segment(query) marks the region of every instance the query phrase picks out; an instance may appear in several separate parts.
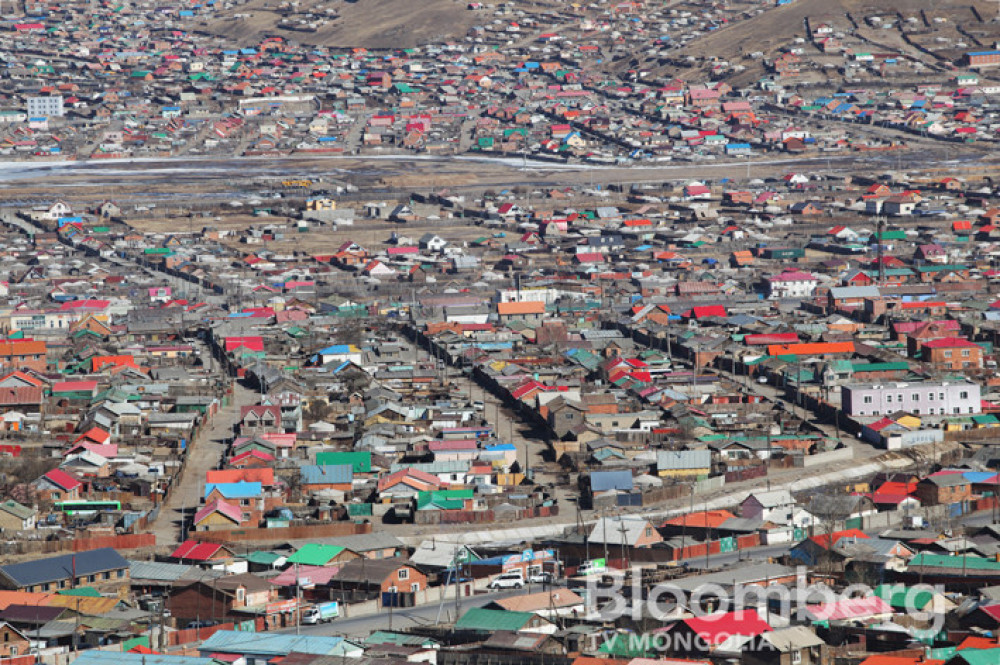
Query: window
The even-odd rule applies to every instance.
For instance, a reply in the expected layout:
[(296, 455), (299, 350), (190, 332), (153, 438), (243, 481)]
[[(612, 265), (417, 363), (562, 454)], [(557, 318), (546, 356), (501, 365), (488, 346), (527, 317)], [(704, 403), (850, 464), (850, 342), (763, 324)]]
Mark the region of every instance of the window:
[(960, 412), (960, 408), (958, 407), (953, 407), (953, 413), (955, 414), (959, 414)]
[(865, 395), (863, 399), (864, 404), (871, 404), (873, 400), (871, 395)]
[(940, 392), (939, 395), (939, 399), (943, 401), (945, 398), (945, 394), (944, 392)]
[(106, 571), (102, 573), (102, 579), (105, 580), (109, 580), (111, 579), (111, 575), (110, 571)]
[(946, 358), (951, 358), (952, 356), (952, 351), (950, 350), (946, 350), (943, 352), (943, 356)]
[(967, 391), (963, 391), (961, 392), (960, 393), (960, 398), (963, 399), (968, 399), (969, 395)]
[(241, 588), (237, 588), (236, 593), (236, 597), (237, 601), (241, 602), (245, 600), (245, 589)]
[(92, 583), (96, 581), (96, 575), (90, 574), (92, 575), (88, 575), (87, 581), (90, 583)]
[(802, 657), (801, 650), (795, 650), (791, 652), (791, 661), (792, 665), (799, 665), (802, 661)]
[(415, 582), (410, 584), (410, 591), (413, 592), (417, 592), (420, 590), (420, 586), (419, 582)]
[(897, 394), (897, 401), (901, 404), (903, 403), (903, 399), (904, 399), (902, 394)]
[(919, 401), (918, 395), (916, 393), (912, 393), (914, 394), (911, 394), (911, 401), (915, 402)]
[(934, 393), (928, 393), (928, 400), (930, 401), (934, 401), (935, 397)]
[(645, 530), (645, 536), (647, 537), (651, 537), (652, 535), (652, 529), (651, 527), (647, 527)]
[(397, 578), (402, 581), (403, 580), (407, 580), (409, 571), (407, 568), (400, 568), (397, 574)]
[(962, 352), (962, 357), (970, 357), (971, 354), (969, 349), (963, 349)]
[(886, 398), (887, 403), (892, 403), (893, 401), (893, 396), (891, 395), (887, 395)]

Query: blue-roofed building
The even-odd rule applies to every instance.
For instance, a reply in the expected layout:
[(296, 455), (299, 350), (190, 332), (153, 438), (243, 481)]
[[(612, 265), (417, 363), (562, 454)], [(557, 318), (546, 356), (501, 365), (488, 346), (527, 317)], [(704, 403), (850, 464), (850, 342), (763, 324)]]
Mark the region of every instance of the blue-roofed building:
[(79, 585), (93, 586), (99, 590), (116, 588), (128, 581), (130, 565), (128, 561), (112, 548), (102, 548), (94, 550), (51, 557), (0, 566), (0, 589), (36, 592), (47, 592)]
[(146, 654), (123, 652), (87, 650), (81, 652), (73, 661), (74, 665), (78, 664), (83, 665), (219, 665), (213, 658), (160, 654)]
[(236, 631), (218, 631), (202, 643), (198, 653), (203, 656), (218, 654), (239, 655), (245, 658), (248, 665), (265, 665), (277, 656), (285, 656), (293, 652), (307, 654), (344, 657), (360, 657), (364, 651), (361, 647), (345, 640), (341, 637), (329, 636), (311, 636), (271, 633), (252, 633)]
[(610, 490), (627, 491), (631, 491), (634, 486), (633, 477), (630, 471), (626, 470), (617, 470), (615, 471), (595, 471), (590, 473), (590, 484), (592, 492), (602, 492)]
[(300, 477), (303, 488), (308, 490), (329, 489), (335, 485), (346, 486), (350, 487), (353, 481), (353, 466), (349, 464), (334, 464), (332, 465), (307, 465), (300, 467)]
[(230, 499), (242, 499), (261, 498), (263, 490), (261, 482), (252, 482), (240, 481), (242, 482), (224, 483), (206, 483), (205, 488), (204, 496), (207, 500), (213, 492), (218, 492), (219, 498)]
[(360, 366), (363, 361), (363, 353), (361, 349), (352, 344), (342, 344), (329, 346), (320, 350), (314, 357), (314, 361), (318, 362), (325, 366), (332, 364), (338, 365), (348, 361)]
[(480, 454), (480, 460), (484, 462), (490, 462), (498, 460), (504, 460), (507, 465), (512, 464), (517, 458), (517, 450), (514, 444), (495, 444), (497, 445), (486, 446)]

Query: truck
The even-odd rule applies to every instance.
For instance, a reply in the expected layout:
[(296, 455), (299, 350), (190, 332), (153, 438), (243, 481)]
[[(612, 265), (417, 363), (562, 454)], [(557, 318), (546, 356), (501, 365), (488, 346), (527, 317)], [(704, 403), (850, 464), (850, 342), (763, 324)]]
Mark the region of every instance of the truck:
[(339, 616), (339, 604), (335, 601), (328, 602), (317, 604), (305, 610), (302, 615), (301, 624), (313, 625), (321, 623), (326, 623), (331, 621)]

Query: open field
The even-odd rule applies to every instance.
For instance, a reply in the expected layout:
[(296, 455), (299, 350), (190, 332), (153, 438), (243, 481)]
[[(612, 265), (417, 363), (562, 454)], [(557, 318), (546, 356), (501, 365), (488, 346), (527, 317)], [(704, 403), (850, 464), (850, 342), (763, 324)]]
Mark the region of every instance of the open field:
[[(207, 32), (224, 36), (241, 44), (255, 44), (265, 37), (277, 34), (291, 40), (305, 44), (330, 45), (378, 49), (409, 48), (430, 42), (445, 42), (464, 36), (469, 28), (484, 21), (484, 14), (466, 9), (468, 3), (463, 0), (377, 0), (350, 1), (338, 0), (323, 2), (298, 3), (295, 14), (291, 14), (274, 0), (253, 0), (240, 6), (240, 13), (249, 17), (216, 19), (203, 23), (199, 28)], [(281, 24), (284, 13), (293, 21), (304, 20), (303, 13), (311, 13), (318, 22), (315, 31), (285, 29)], [(544, 6), (552, 3), (526, 3), (529, 12), (533, 5)]]

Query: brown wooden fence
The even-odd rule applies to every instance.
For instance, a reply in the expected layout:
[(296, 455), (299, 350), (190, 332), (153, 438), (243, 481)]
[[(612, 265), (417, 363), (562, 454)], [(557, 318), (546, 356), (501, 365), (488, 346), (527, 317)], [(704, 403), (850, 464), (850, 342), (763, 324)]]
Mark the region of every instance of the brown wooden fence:
[(207, 542), (221, 543), (232, 542), (261, 542), (316, 538), (327, 538), (370, 533), (373, 526), (369, 523), (340, 522), (311, 525), (305, 525), (276, 528), (259, 528), (224, 530), (199, 531), (188, 533), (191, 539)]

